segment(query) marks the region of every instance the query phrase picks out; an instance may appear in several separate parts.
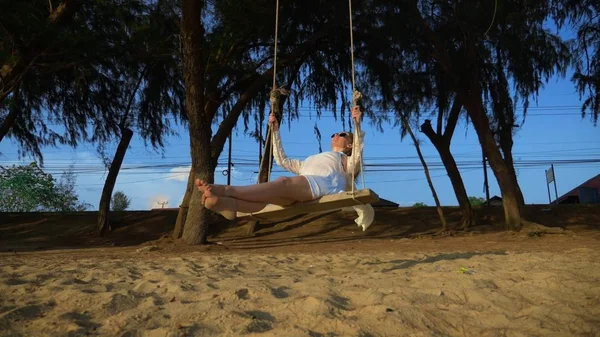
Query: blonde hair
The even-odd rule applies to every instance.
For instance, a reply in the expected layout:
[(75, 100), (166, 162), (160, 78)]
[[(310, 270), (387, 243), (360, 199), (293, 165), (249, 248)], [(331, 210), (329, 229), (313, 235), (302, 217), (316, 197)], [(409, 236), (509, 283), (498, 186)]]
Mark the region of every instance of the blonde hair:
[[(352, 132), (346, 132), (347, 134), (345, 138), (351, 143), (349, 144), (353, 144), (353, 141), (354, 137)], [(345, 148), (342, 152), (348, 156), (351, 156), (352, 154), (353, 147), (349, 147), (351, 148)]]

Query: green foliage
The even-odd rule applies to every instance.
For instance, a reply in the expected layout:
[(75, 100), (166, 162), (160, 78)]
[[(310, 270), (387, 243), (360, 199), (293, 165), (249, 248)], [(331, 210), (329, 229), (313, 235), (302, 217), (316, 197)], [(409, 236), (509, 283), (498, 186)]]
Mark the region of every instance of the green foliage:
[[(11, 109), (18, 109), (18, 116), (8, 135), (17, 141), (20, 156), (33, 155), (43, 164), (42, 147), (63, 144), (75, 147), (82, 142), (90, 141), (97, 144), (102, 155), (105, 143), (119, 136), (124, 127), (138, 127), (141, 136), (156, 148), (162, 147), (164, 134), (172, 133), (167, 115), (173, 115), (177, 121), (181, 116), (184, 93), (179, 57), (177, 1), (167, 0), (154, 2), (93, 0), (89, 1), (69, 1), (70, 10), (68, 18), (54, 25), (46, 24), (50, 15), (49, 2), (56, 11), (59, 1), (32, 0), (11, 7), (11, 11), (0, 11), (0, 68), (9, 69), (22, 60), (28, 64), (19, 74), (21, 82), (9, 97), (13, 103), (0, 102), (0, 119)], [(45, 37), (38, 43), (29, 43), (40, 34)]]
[(118, 191), (113, 194), (111, 204), (112, 211), (124, 211), (128, 209), (130, 205), (131, 200), (125, 193), (121, 191)]
[(59, 180), (55, 182), (53, 201), (53, 208), (50, 208), (51, 211), (67, 212), (71, 211), (73, 212), (86, 211), (91, 205), (79, 201), (79, 196), (75, 193), (76, 185), (76, 177), (71, 166), (71, 168), (62, 174)]
[(22, 212), (41, 211), (50, 208), (54, 187), (54, 181), (51, 175), (45, 173), (34, 163), (27, 166), (13, 166), (9, 168), (2, 167), (0, 174), (0, 211), (5, 212)]
[(0, 167), (0, 212), (31, 212), (54, 211), (66, 212), (67, 211), (85, 211), (90, 205), (80, 202), (75, 191), (75, 176), (72, 170), (65, 172), (58, 182), (51, 175), (46, 173), (35, 163), (24, 166)]
[(468, 198), (471, 205), (474, 206), (481, 206), (485, 204), (487, 199), (480, 197), (471, 196)]
[(566, 24), (570, 28), (576, 31), (576, 37), (570, 41), (572, 43), (573, 63), (575, 70), (572, 79), (580, 96), (583, 100), (581, 111), (584, 118), (586, 114), (589, 114), (594, 125), (597, 125), (598, 119), (600, 112), (600, 2), (593, 0), (553, 0), (554, 10), (553, 17), (559, 28)]
[(422, 202), (418, 202), (412, 205), (414, 206), (411, 207), (428, 207), (428, 205)]

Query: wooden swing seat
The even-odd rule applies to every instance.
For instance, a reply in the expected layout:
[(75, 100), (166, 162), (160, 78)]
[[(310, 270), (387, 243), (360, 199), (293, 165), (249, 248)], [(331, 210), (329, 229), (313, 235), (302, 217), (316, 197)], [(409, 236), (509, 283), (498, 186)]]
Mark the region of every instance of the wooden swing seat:
[(299, 202), (288, 206), (268, 205), (259, 212), (251, 213), (247, 213), (237, 212), (237, 218), (253, 218), (257, 220), (267, 220), (298, 215), (339, 209), (351, 206), (374, 203), (380, 200), (378, 195), (370, 189), (354, 190), (354, 198), (351, 191), (343, 192), (324, 196), (318, 199), (307, 202)]

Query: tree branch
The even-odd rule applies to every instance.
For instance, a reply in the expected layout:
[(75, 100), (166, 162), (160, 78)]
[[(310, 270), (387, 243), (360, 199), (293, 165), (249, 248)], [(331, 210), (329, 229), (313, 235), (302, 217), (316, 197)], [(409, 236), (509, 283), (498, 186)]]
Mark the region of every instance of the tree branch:
[(455, 130), (462, 107), (462, 104), (457, 96), (454, 100), (452, 107), (449, 113), (448, 119), (446, 124), (446, 128), (443, 134), (443, 138), (445, 138), (449, 143), (451, 139)]
[(410, 6), (419, 24), (422, 29), (426, 39), (432, 44), (437, 52), (432, 54), (432, 55), (439, 63), (446, 72), (451, 76), (453, 76), (453, 68), (451, 63), (450, 58), (446, 49), (435, 33), (431, 28), (425, 21), (418, 7), (417, 8), (418, 1), (412, 1), (413, 6)]
[(127, 120), (128, 117), (134, 100), (137, 92), (139, 89), (142, 81), (145, 75), (147, 70), (147, 66), (145, 66), (142, 70), (130, 96), (125, 110), (119, 126), (122, 133), (124, 129), (125, 129)]
[(434, 144), (438, 144), (442, 137), (434, 131), (431, 124), (431, 120), (428, 119), (427, 118), (421, 126), (421, 132), (425, 134), (431, 141)]
[(46, 27), (44, 31), (34, 36), (26, 45), (21, 48), (25, 50), (19, 50), (17, 58), (10, 63), (5, 64), (0, 67), (0, 104), (20, 82), (26, 73), (34, 63), (37, 57), (43, 53), (47, 47), (44, 47), (44, 44), (53, 40), (49, 35), (53, 27), (61, 24), (71, 16), (75, 8), (76, 0), (64, 0), (58, 7), (51, 12), (47, 19)]
[[(229, 113), (222, 122), (219, 127), (211, 142), (211, 152), (214, 158), (219, 156), (230, 133), (238, 119), (241, 113), (247, 104), (266, 83), (272, 78), (274, 69), (271, 67), (251, 83), (240, 96), (238, 100)], [(287, 55), (279, 58), (278, 69), (282, 70), (287, 67), (291, 63), (298, 59), (312, 48), (314, 48), (323, 37), (330, 33), (337, 24), (333, 21), (329, 23), (318, 32), (313, 35), (310, 39), (303, 43), (296, 49)]]

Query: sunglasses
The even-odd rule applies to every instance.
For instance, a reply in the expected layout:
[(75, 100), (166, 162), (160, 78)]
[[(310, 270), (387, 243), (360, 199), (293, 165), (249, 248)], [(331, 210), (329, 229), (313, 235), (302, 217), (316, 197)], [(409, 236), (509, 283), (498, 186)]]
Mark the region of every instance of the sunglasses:
[(350, 134), (346, 132), (342, 132), (340, 133), (336, 133), (332, 134), (331, 138), (333, 138), (337, 135), (339, 135), (341, 137), (345, 137), (349, 135)]

